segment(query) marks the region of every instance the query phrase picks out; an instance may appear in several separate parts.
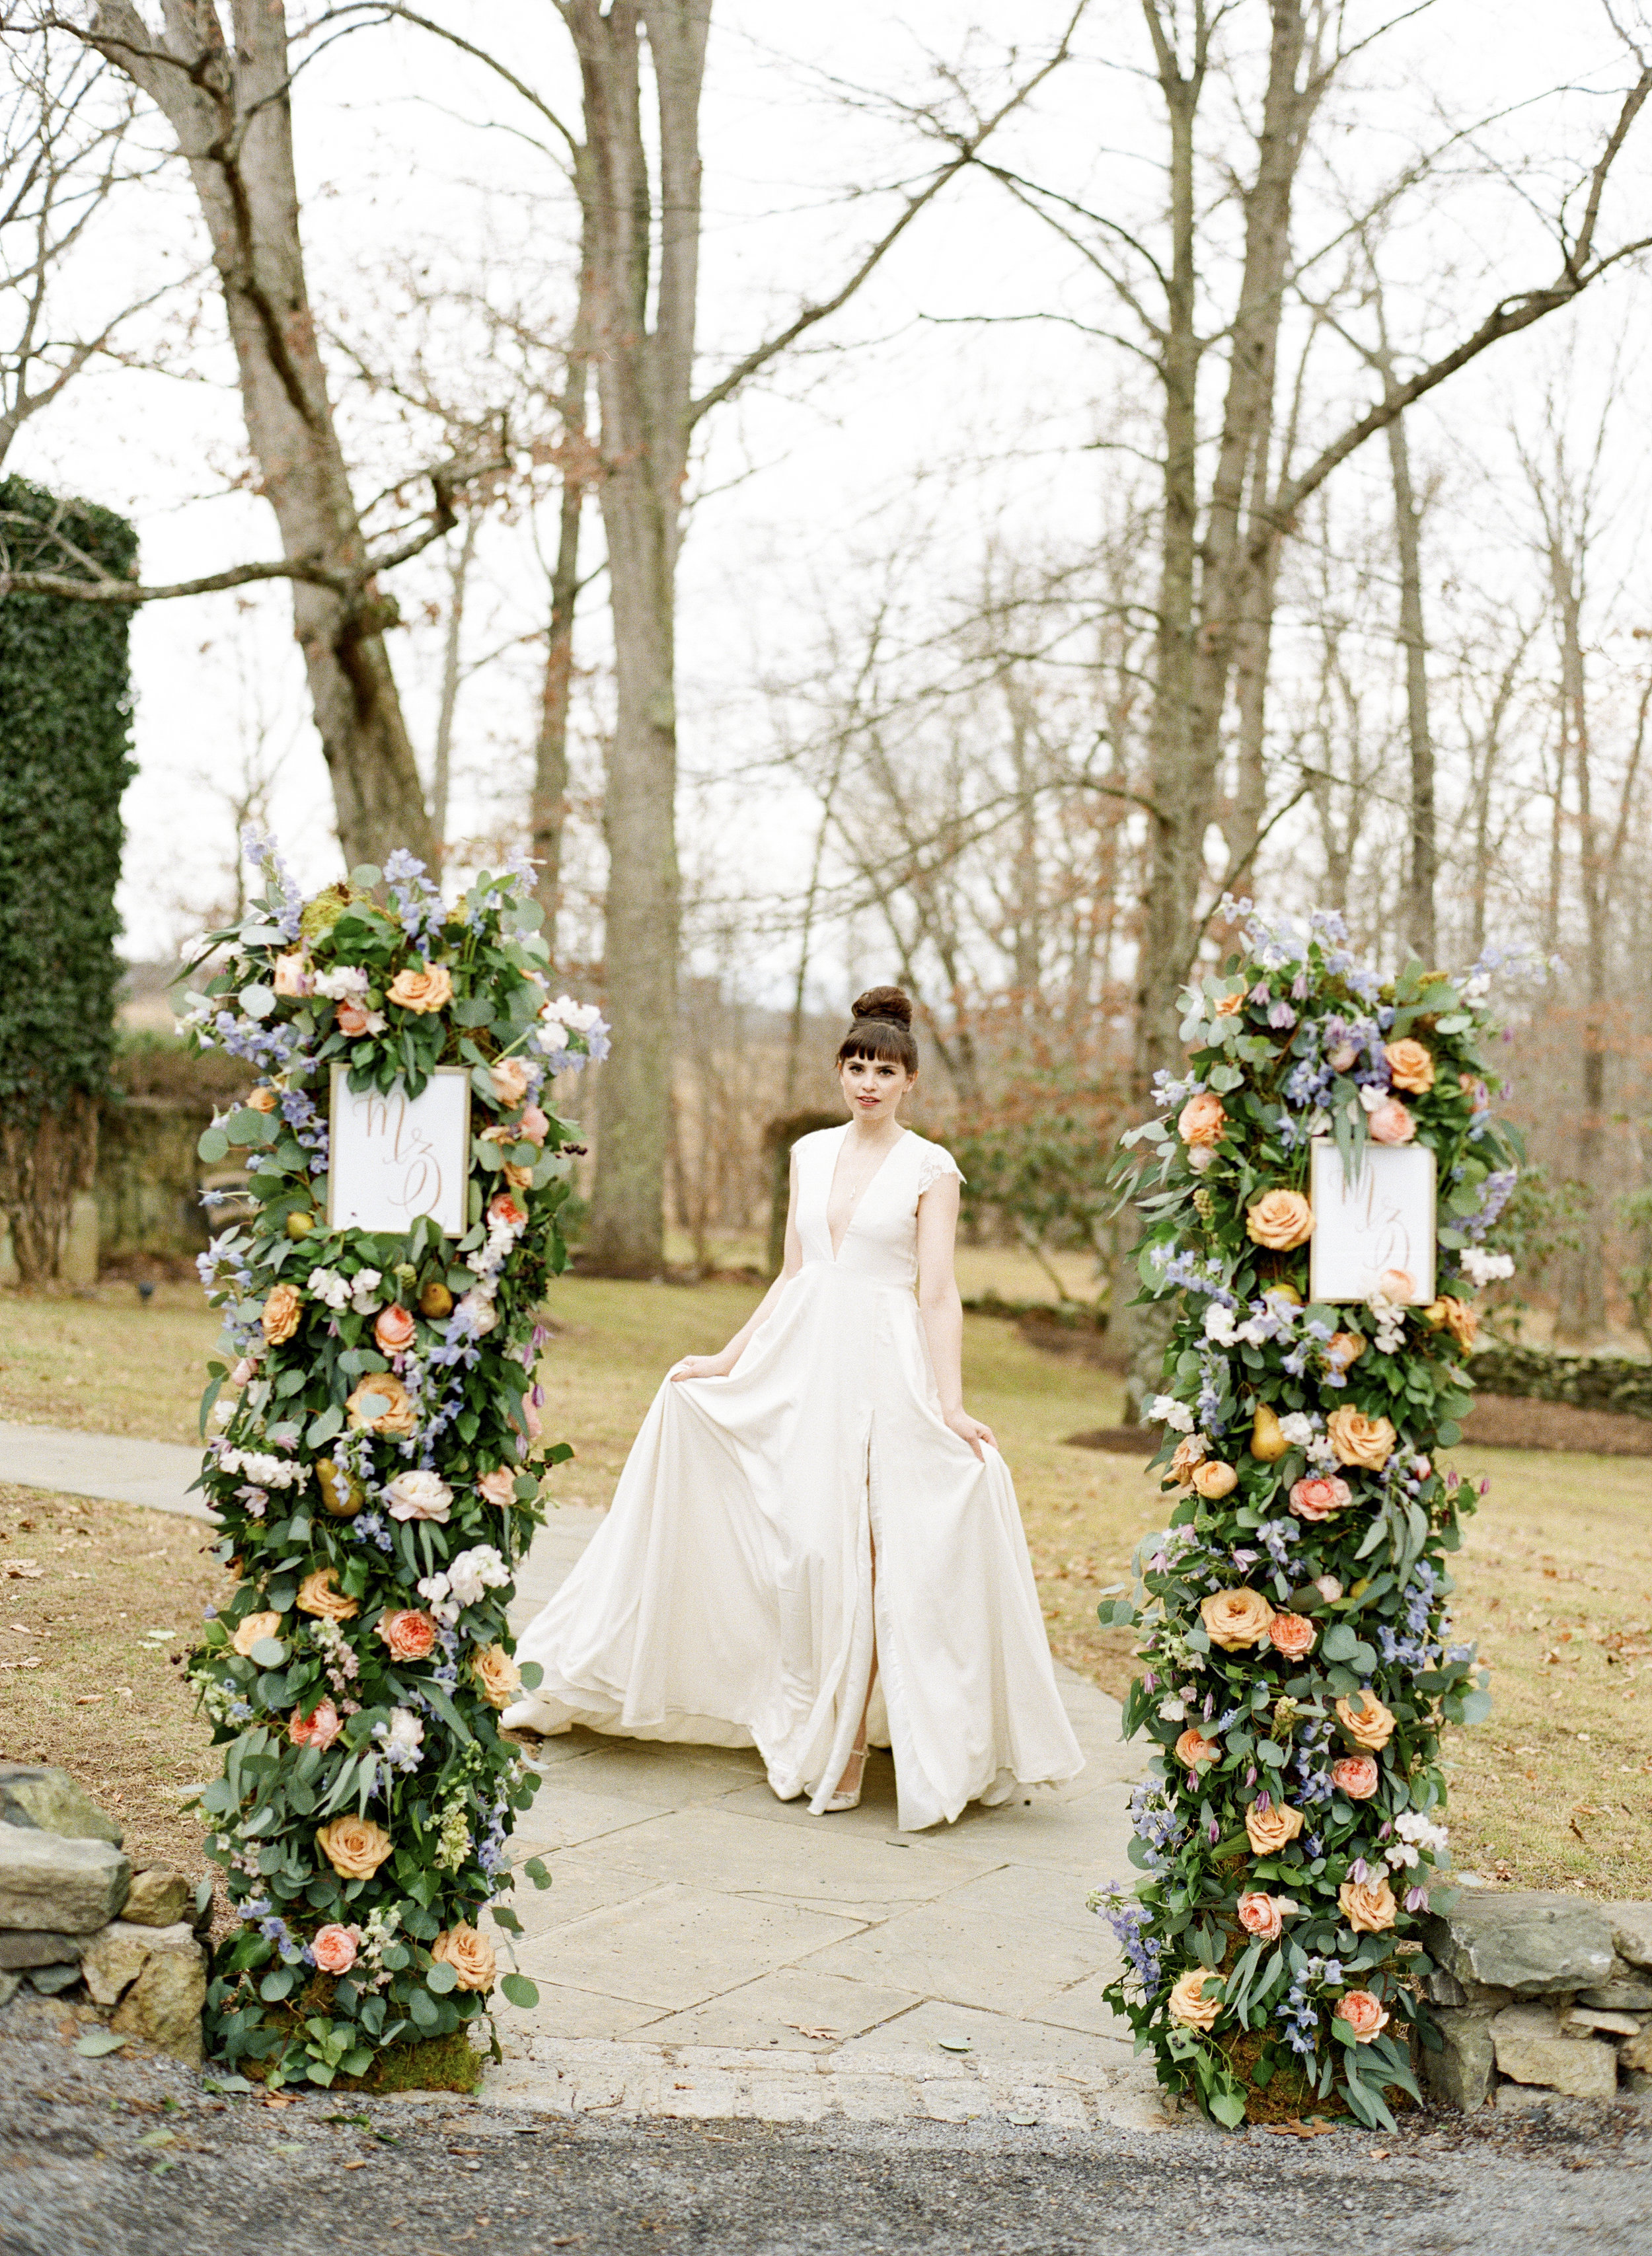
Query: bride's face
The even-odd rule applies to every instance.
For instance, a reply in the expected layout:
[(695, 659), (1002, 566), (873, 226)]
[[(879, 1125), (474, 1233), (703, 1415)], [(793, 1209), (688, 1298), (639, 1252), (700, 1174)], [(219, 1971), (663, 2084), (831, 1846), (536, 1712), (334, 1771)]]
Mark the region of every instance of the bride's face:
[(839, 1065), (840, 1082), (844, 1099), (851, 1116), (871, 1124), (893, 1117), (901, 1101), (916, 1080), (896, 1061), (880, 1059), (851, 1056)]

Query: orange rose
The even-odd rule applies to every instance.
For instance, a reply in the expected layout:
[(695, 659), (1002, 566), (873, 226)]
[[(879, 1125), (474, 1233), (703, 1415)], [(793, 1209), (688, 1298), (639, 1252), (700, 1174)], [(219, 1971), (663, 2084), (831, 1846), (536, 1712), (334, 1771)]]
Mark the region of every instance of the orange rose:
[(1218, 1742), (1204, 1736), (1196, 1725), (1183, 1731), (1175, 1743), (1175, 1752), (1177, 1760), (1189, 1769), (1196, 1771), (1204, 1765), (1214, 1763), (1220, 1759), (1221, 1750)]
[(1260, 1856), (1274, 1856), (1303, 1831), (1303, 1818), (1300, 1811), (1284, 1803), (1274, 1803), (1265, 1808), (1257, 1801), (1247, 1807), (1245, 1816), (1246, 1829), (1253, 1851)]
[(1387, 1878), (1380, 1878), (1373, 1881), (1344, 1883), (1338, 1891), (1338, 1903), (1347, 1925), (1357, 1933), (1378, 1933), (1394, 1927), (1397, 1914), (1397, 1906)]
[(1345, 1993), (1334, 2008), (1334, 2017), (1345, 2022), (1352, 2031), (1357, 2042), (1363, 2044), (1372, 2042), (1388, 2024), (1390, 2016), (1373, 1992), (1366, 1990), (1355, 1990)]
[(315, 1837), (318, 1847), (339, 1877), (348, 1879), (372, 1878), (380, 1865), (392, 1854), (394, 1845), (390, 1835), (374, 1822), (354, 1815), (345, 1815), (317, 1829)]
[(1306, 1656), (1312, 1649), (1318, 1633), (1311, 1618), (1292, 1612), (1275, 1612), (1269, 1629), (1269, 1639), (1274, 1648), (1284, 1659), (1295, 1660)]
[(305, 1576), (293, 1603), (298, 1611), (316, 1618), (341, 1622), (355, 1617), (359, 1611), (359, 1601), (342, 1593), (338, 1587), (335, 1571), (330, 1569), (321, 1569)]
[(389, 1357), (402, 1353), (412, 1345), (416, 1335), (416, 1322), (410, 1311), (396, 1304), (391, 1304), (380, 1312), (374, 1325), (374, 1336), (380, 1351)]
[(1238, 1484), (1238, 1473), (1232, 1465), (1219, 1461), (1201, 1462), (1191, 1472), (1191, 1484), (1198, 1494), (1209, 1500), (1218, 1500), (1232, 1492)]
[(1183, 2026), (1207, 2032), (1213, 2025), (1220, 2011), (1222, 2000), (1205, 1995), (1205, 1985), (1219, 1982), (1220, 1978), (1202, 1967), (1185, 1971), (1175, 1983), (1167, 2006), (1170, 2018)]
[(1242, 1011), (1246, 998), (1244, 990), (1218, 999), (1216, 1005), (1216, 1015), (1224, 1017), (1237, 1016)]
[(415, 1407), (402, 1380), (393, 1373), (373, 1373), (364, 1378), (347, 1399), (346, 1407), (351, 1429), (403, 1438), (413, 1436), (416, 1425)]
[(409, 967), (397, 974), (387, 991), (387, 1000), (410, 1012), (423, 1014), (443, 1011), (452, 1000), (453, 990), (450, 974), (444, 966), (425, 966), (418, 970)]
[(265, 1115), (272, 1114), (277, 1108), (279, 1100), (277, 1090), (266, 1084), (255, 1088), (245, 1100), (247, 1107)]
[(1445, 1329), (1466, 1353), (1473, 1349), (1479, 1326), (1479, 1314), (1472, 1306), (1453, 1296), (1444, 1295), (1437, 1298), (1422, 1311), (1423, 1322), (1433, 1329)]
[(472, 1656), (472, 1669), (478, 1688), (485, 1701), (496, 1710), (502, 1710), (519, 1695), (520, 1679), (515, 1661), (503, 1646), (496, 1645), (477, 1652)]
[(1369, 1800), (1376, 1794), (1380, 1780), (1380, 1767), (1373, 1755), (1363, 1754), (1340, 1759), (1331, 1766), (1330, 1775), (1336, 1788), (1351, 1801)]
[(492, 1987), (496, 1971), (496, 1958), (491, 1942), (472, 1927), (461, 1922), (450, 1929), (441, 1932), (430, 1947), (433, 1960), (448, 1963), (455, 1969), (457, 1989), (482, 1992)]
[(260, 1322), (266, 1341), (272, 1345), (282, 1343), (293, 1336), (299, 1325), (302, 1306), (301, 1297), (294, 1287), (282, 1281), (272, 1287), (263, 1306)]
[(1350, 1405), (1331, 1413), (1326, 1421), (1326, 1432), (1340, 1463), (1380, 1471), (1394, 1451), (1397, 1437), (1394, 1427), (1386, 1417), (1369, 1418)]
[(1269, 1632), (1274, 1613), (1270, 1602), (1257, 1590), (1242, 1587), (1213, 1593), (1201, 1602), (1200, 1615), (1211, 1643), (1229, 1652), (1256, 1646)]
[(1384, 1748), (1394, 1733), (1396, 1718), (1371, 1692), (1363, 1690), (1350, 1697), (1339, 1697), (1336, 1703), (1337, 1713), (1350, 1738), (1360, 1747), (1373, 1752)]
[(1272, 1251), (1290, 1251), (1306, 1243), (1313, 1233), (1313, 1215), (1310, 1201), (1300, 1192), (1281, 1189), (1266, 1193), (1249, 1211), (1246, 1223), (1247, 1234), (1254, 1243)]
[(1366, 1343), (1362, 1336), (1352, 1332), (1337, 1332), (1325, 1344), (1324, 1353), (1327, 1360), (1335, 1370), (1344, 1372), (1365, 1352)]
[(1226, 1115), (1219, 1097), (1209, 1092), (1200, 1092), (1190, 1098), (1178, 1117), (1178, 1132), (1184, 1142), (1191, 1147), (1211, 1148), (1220, 1140), (1226, 1126)]
[(1432, 1055), (1422, 1043), (1410, 1038), (1385, 1046), (1385, 1054), (1394, 1086), (1414, 1094), (1425, 1094), (1434, 1086), (1436, 1068)]
[(232, 1650), (241, 1657), (251, 1657), (253, 1646), (265, 1638), (280, 1638), (282, 1616), (277, 1611), (259, 1611), (246, 1616), (234, 1631), (229, 1640)]
[(421, 1660), (428, 1655), (435, 1643), (436, 1625), (431, 1615), (418, 1610), (397, 1610), (380, 1613), (376, 1631), (387, 1647), (392, 1659), (407, 1661)]

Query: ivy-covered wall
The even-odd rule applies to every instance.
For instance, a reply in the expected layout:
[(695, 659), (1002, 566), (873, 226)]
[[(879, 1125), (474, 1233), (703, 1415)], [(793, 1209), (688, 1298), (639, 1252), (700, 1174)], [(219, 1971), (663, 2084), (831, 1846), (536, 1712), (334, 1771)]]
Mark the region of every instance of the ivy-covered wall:
[(1486, 1393), (1568, 1403), (1585, 1409), (1613, 1412), (1652, 1420), (1652, 1362), (1613, 1353), (1571, 1353), (1496, 1343), (1477, 1351), (1468, 1364), (1475, 1386)]
[[(0, 1193), (24, 1280), (54, 1275), (72, 1195), (89, 1184), (95, 1153), (97, 1106), (108, 1082), (119, 968), (115, 894), (123, 841), (119, 801), (132, 774), (127, 609), (39, 596), (0, 596)], [(51, 528), (109, 571), (126, 575), (134, 564), (138, 543), (132, 525), (106, 509), (55, 497), (17, 477), (0, 481), (0, 569), (65, 569), (73, 560)]]

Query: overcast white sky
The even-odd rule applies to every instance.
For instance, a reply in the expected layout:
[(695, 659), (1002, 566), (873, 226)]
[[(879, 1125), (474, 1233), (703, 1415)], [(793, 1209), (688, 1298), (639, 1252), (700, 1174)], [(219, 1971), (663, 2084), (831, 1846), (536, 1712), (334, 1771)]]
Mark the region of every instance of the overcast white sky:
[[(916, 510), (956, 530), (960, 562), (995, 509), (1030, 539), (1080, 538), (1104, 510), (1116, 456), (1071, 450), (1109, 427), (1128, 361), (1080, 330), (1029, 319), (995, 328), (955, 325), (982, 314), (1113, 319), (1077, 258), (991, 182), (978, 178), (951, 189), (808, 356), (719, 416), (703, 457), (681, 580), (682, 746), (690, 777), (716, 777), (760, 753), (766, 736), (756, 679), (810, 643), (818, 611)], [(991, 65), (1011, 38), (1034, 51), (1069, 11), (1053, 0), (834, 0), (830, 6), (717, 0), (707, 88), (703, 344), (709, 369), (830, 284), (891, 208), (844, 193), (915, 173), (924, 153), (880, 102), (928, 95), (927, 54)], [(313, 290), (348, 331), (385, 335), (394, 271), (423, 263), (436, 281), (491, 271), (553, 300), (567, 290), (572, 199), (520, 133), (533, 121), (484, 74), (405, 27), (344, 39), (300, 79), (296, 112)], [(124, 912), (133, 955), (160, 953), (222, 885), (229, 820), (209, 780), (237, 770), (250, 728), (292, 738), (277, 797), (278, 826), (307, 877), (335, 867), (331, 804), (278, 589), (242, 606), (228, 596), (147, 608), (133, 624), (140, 776), (130, 793)], [(1363, 63), (1336, 157), (1352, 182), (1374, 182), (1452, 121), (1577, 88), (1514, 115), (1489, 137), (1512, 162), (1576, 150), (1606, 111), (1598, 89), (1623, 81), (1620, 51), (1597, 0), (1435, 0)], [(223, 351), (210, 328), (194, 354), (198, 381), (110, 370), (82, 380), (16, 447), (8, 466), (134, 514), (152, 582), (275, 552), (265, 505), (232, 490), (244, 439)], [(1154, 219), (1160, 120), (1135, 0), (1094, 0), (1073, 62), (1006, 139), (1006, 159), (1134, 224)], [(1394, 243), (1405, 335), (1435, 344), (1495, 296), (1487, 271), (1527, 285), (1551, 265), (1519, 200), (1548, 193), (1542, 164), (1514, 187), (1456, 183), (1441, 217), (1402, 228)], [(1418, 446), (1444, 469), (1495, 457), (1500, 428), (1548, 382), (1591, 381), (1646, 287), (1626, 273), (1593, 306), (1491, 356), (1420, 418)], [(533, 686), (530, 663), (505, 660), (471, 683), (462, 714), (456, 817), (478, 828), (519, 775)], [(162, 261), (200, 253), (182, 181), (111, 217), (75, 279), (84, 314)], [(549, 0), (451, 0), (443, 18), (499, 48), (573, 114), (576, 91)], [(478, 650), (535, 625), (544, 598), (525, 532), (494, 539), (476, 621)], [(432, 635), (398, 636), (393, 652), (421, 748), (430, 736)], [(784, 879), (796, 808), (766, 800), (766, 866)], [(1297, 212), (1299, 244), (1335, 231), (1323, 183)], [(363, 490), (417, 465), (385, 429)], [(1641, 203), (1652, 164), (1652, 118), (1625, 180)], [(436, 588), (434, 569), (399, 582), (406, 610)], [(1468, 552), (1499, 537), (1479, 519), (1452, 530)], [(599, 604), (586, 631), (586, 656), (601, 658)], [(1374, 25), (1394, 12), (1355, 4), (1350, 18)], [(1262, 0), (1246, 0), (1240, 17), (1266, 32)]]

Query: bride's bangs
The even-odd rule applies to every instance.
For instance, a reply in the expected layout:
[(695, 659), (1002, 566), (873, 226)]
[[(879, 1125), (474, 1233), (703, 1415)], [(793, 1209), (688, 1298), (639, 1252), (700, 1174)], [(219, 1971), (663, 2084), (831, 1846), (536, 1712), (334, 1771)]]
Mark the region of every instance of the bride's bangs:
[(841, 1043), (836, 1060), (838, 1065), (857, 1058), (900, 1065), (911, 1076), (918, 1074), (917, 1046), (909, 1030), (886, 1021), (858, 1021)]

